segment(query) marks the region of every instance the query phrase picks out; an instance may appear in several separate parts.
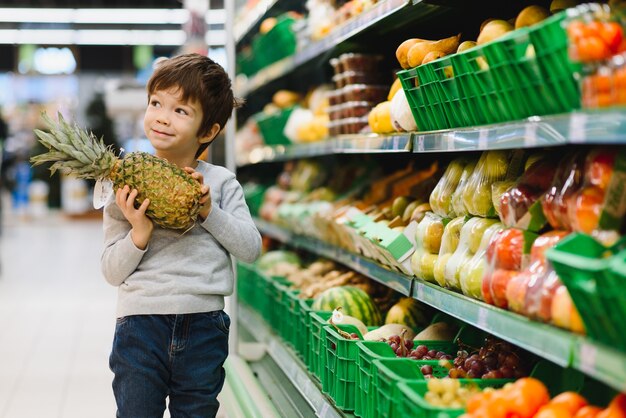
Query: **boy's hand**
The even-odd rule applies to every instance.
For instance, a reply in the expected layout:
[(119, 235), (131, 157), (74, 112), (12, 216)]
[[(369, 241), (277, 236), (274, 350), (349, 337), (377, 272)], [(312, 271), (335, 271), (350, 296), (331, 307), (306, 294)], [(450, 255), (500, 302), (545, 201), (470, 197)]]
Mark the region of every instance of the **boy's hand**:
[(137, 248), (144, 250), (147, 246), (152, 234), (154, 228), (154, 224), (146, 215), (146, 211), (150, 203), (149, 199), (145, 199), (142, 203), (139, 208), (135, 208), (134, 203), (138, 192), (135, 188), (131, 191), (129, 186), (125, 184), (124, 188), (118, 188), (116, 192), (116, 203), (125, 217), (132, 226), (131, 235), (133, 242)]
[(199, 215), (202, 220), (206, 219), (210, 213), (212, 208), (212, 203), (210, 195), (210, 191), (209, 186), (205, 185), (204, 182), (203, 175), (199, 172), (190, 167), (185, 167), (184, 170), (200, 183), (201, 187), (202, 195), (200, 202), (201, 207), (200, 208)]

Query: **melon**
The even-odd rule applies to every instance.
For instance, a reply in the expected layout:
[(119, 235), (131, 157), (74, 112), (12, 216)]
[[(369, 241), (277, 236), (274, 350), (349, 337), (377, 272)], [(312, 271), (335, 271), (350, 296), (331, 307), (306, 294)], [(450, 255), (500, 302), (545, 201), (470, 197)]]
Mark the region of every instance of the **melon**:
[(313, 302), (312, 309), (320, 311), (331, 311), (342, 306), (343, 313), (360, 320), (367, 326), (379, 326), (382, 321), (381, 313), (371, 297), (365, 292), (357, 287), (349, 286), (339, 286), (330, 288), (324, 291), (317, 296)]
[(385, 318), (385, 324), (404, 324), (409, 328), (416, 332), (422, 329), (430, 323), (431, 319), (431, 310), (426, 306), (417, 300), (409, 297), (405, 297), (400, 299), (397, 303), (390, 308)]

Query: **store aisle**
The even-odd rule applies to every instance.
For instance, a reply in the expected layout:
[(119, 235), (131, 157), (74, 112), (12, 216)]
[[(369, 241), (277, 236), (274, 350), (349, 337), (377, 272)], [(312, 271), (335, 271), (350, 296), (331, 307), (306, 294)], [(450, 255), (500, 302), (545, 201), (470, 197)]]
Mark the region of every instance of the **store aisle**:
[(0, 336), (0, 418), (109, 418), (115, 416), (115, 404), (111, 388), (112, 374), (108, 368), (108, 358), (114, 325), (115, 289), (104, 282), (99, 269), (99, 259), (102, 246), (102, 229), (100, 221), (86, 220), (69, 220), (59, 215), (42, 220), (22, 221), (6, 216), (0, 241)]

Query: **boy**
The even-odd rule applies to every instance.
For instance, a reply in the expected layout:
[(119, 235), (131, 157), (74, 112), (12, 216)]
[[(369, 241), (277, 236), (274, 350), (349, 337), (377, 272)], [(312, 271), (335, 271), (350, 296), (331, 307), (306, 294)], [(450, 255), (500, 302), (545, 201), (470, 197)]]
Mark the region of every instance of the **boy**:
[(106, 205), (104, 213), (104, 231), (105, 247), (102, 257), (102, 271), (107, 281), (118, 288), (117, 320), (110, 364), (114, 374), (113, 387), (118, 409), (117, 416), (123, 418), (162, 418), (168, 397), (171, 417), (214, 417), (219, 405), (216, 398), (224, 383), (223, 364), (227, 356), (230, 319), (223, 310), (225, 296), (233, 292), (233, 278), (230, 254), (249, 263), (260, 254), (261, 239), (245, 203), (241, 186), (229, 170), (196, 160), (222, 129), (237, 103), (233, 96), (230, 80), (222, 68), (207, 57), (196, 54), (186, 54), (161, 62), (147, 84), (148, 104), (144, 119), (144, 131), (159, 156), (183, 168), (203, 185), (202, 205), (196, 225), (185, 233), (156, 226), (145, 214), (150, 203), (147, 198), (137, 209), (133, 203), (138, 192), (126, 186), (116, 191), (115, 198)]

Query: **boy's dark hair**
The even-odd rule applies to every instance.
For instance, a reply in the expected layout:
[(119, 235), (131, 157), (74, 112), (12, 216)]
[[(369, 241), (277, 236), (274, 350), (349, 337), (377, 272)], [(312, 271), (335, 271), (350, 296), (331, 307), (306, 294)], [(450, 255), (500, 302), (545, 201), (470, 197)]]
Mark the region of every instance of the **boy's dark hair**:
[[(200, 138), (209, 133), (214, 123), (219, 124), (221, 132), (231, 115), (233, 108), (242, 106), (242, 100), (235, 98), (231, 86), (231, 81), (224, 69), (208, 57), (195, 53), (190, 53), (163, 60), (157, 66), (147, 85), (148, 97), (156, 91), (165, 90), (175, 87), (180, 88), (183, 101), (197, 101), (202, 106), (203, 118), (197, 134)], [(201, 144), (196, 154), (197, 159), (210, 144), (210, 143)]]

